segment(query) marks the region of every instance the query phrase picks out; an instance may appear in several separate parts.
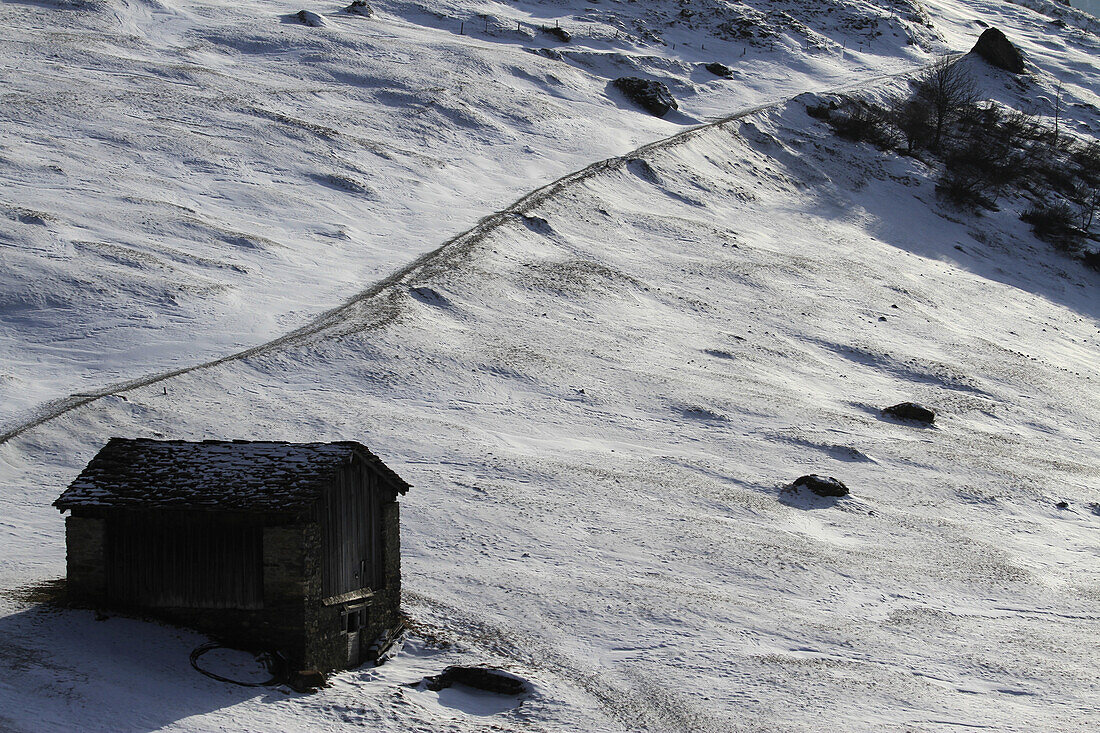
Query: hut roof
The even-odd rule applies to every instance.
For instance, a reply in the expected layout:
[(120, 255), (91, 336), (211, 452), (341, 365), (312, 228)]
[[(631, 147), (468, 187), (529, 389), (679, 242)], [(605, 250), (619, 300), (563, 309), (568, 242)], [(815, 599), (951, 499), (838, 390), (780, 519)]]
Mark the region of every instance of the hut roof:
[(331, 482), (337, 470), (357, 455), (394, 491), (404, 494), (410, 486), (364, 446), (356, 442), (300, 443), (265, 441), (191, 441), (111, 438), (54, 504), (60, 510), (96, 507), (125, 508), (165, 507), (260, 512), (294, 512), (308, 508)]

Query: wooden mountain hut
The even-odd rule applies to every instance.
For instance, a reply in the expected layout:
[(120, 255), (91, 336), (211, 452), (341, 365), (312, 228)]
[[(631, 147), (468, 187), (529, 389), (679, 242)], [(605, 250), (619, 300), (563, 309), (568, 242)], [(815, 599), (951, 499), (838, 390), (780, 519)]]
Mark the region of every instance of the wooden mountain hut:
[(410, 486), (361, 443), (298, 443), (257, 441), (186, 441), (112, 438), (53, 505), (66, 512), (67, 584), (73, 598), (95, 606), (135, 610), (202, 630), (231, 645), (281, 651), (295, 668), (326, 671), (354, 666), (383, 650), (400, 628), (400, 555), (398, 499)]

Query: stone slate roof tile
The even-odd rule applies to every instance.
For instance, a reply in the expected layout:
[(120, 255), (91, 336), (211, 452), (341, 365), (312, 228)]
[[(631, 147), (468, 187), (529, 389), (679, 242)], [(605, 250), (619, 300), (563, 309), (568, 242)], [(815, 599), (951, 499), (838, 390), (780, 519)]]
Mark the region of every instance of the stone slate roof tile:
[(308, 508), (331, 482), (337, 470), (356, 455), (396, 492), (405, 493), (410, 486), (364, 446), (356, 442), (298, 443), (267, 441), (191, 441), (112, 438), (54, 503), (60, 510), (93, 507), (132, 508), (166, 507), (261, 512), (293, 512)]

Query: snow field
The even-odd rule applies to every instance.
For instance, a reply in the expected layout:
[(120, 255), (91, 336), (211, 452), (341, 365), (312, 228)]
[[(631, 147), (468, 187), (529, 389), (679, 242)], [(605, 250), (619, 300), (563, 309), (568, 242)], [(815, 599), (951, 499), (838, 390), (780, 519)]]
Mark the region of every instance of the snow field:
[[(970, 225), (945, 218), (911, 162), (871, 157), (810, 123), (800, 99), (783, 111), (718, 128), (574, 186), (530, 213), (546, 223), (518, 218), (436, 268), (428, 264), (319, 335), (265, 354), (188, 374), (143, 388), (71, 412), (1, 447), (4, 457), (40, 456), (9, 481), (47, 487), (83, 464), (106, 434), (311, 440), (362, 437), (415, 487), (403, 504), (407, 607), (425, 637), (454, 641), (451, 658), (501, 663), (539, 684), (537, 696), (492, 718), (503, 729), (593, 727), (602, 729), (711, 730), (837, 727), (863, 730), (979, 723), (1002, 729), (1084, 729), (1097, 720), (1090, 649), (1095, 645), (1097, 575), (1085, 559), (1095, 556), (1097, 455), (1089, 447), (1100, 369), (1074, 355), (1095, 348), (1098, 328), (1087, 300), (1095, 275), (1058, 273), (1058, 258), (1038, 248), (1019, 260), (969, 237)], [(379, 672), (349, 672), (320, 695), (284, 701), (301, 725), (385, 724), (472, 730), (480, 717), (393, 686), (423, 659), (414, 654)], [(4, 576), (60, 574), (61, 539), (31, 550), (17, 534)], [(208, 717), (160, 720), (176, 730), (202, 730), (213, 720), (262, 730), (262, 702), (247, 698)], [(842, 477), (854, 495), (836, 503), (787, 493), (782, 484), (812, 470)], [(880, 419), (877, 407), (914, 398), (938, 410), (937, 428), (921, 429)], [(15, 507), (27, 527), (58, 525), (43, 501)], [(1020, 353), (1042, 342), (1042, 355)]]
[[(807, 97), (619, 162), (429, 259), (357, 301), (309, 336), (88, 403), (0, 444), (0, 664), (14, 672), (0, 681), (0, 726), (15, 730), (447, 730), (945, 730), (974, 725), (1003, 730), (1091, 730), (1100, 722), (1095, 676), (1100, 580), (1096, 569), (1100, 460), (1094, 445), (1100, 374), (1097, 276), (1036, 242), (1011, 209), (975, 220), (939, 205), (924, 165), (837, 140), (804, 113)], [(313, 696), (227, 688), (190, 671), (186, 656), (202, 636), (140, 621), (34, 608), (21, 589), (64, 573), (63, 532), (51, 502), (109, 436), (364, 441), (415, 487), (403, 501), (405, 607), (415, 624), (412, 641), (389, 665), (335, 675), (332, 686)], [(1095, 129), (1083, 36), (1052, 49), (1028, 38), (1045, 20), (1017, 5), (929, 3), (948, 45), (963, 48), (975, 14), (998, 22), (1033, 55), (1040, 72), (1025, 89), (983, 76), (984, 91), (1019, 106), (1053, 90), (1051, 69), (1082, 70), (1065, 89), (1072, 129)], [(481, 662), (503, 666), (534, 681), (536, 691), (517, 707), (404, 687), (451, 664)], [(835, 475), (852, 487), (852, 497), (835, 501), (790, 493), (785, 484), (809, 471)], [(924, 429), (880, 418), (877, 409), (907, 398), (937, 410), (937, 427)], [(256, 268), (262, 286), (285, 293), (276, 270)], [(462, 209), (470, 224), (500, 203)], [(116, 344), (113, 321), (106, 317), (103, 338)], [(675, 126), (650, 119), (654, 136)], [(83, 362), (63, 349), (61, 365)], [(871, 92), (897, 93), (901, 81)]]

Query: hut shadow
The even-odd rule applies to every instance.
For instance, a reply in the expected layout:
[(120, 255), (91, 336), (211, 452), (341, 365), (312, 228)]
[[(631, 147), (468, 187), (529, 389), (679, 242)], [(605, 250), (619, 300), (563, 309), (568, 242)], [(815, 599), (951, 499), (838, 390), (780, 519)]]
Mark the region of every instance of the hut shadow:
[(0, 722), (0, 730), (38, 731), (46, 720), (54, 730), (107, 730), (156, 731), (188, 717), (209, 713), (248, 701), (279, 702), (298, 695), (286, 687), (243, 687), (214, 680), (195, 672), (190, 663), (190, 652), (210, 639), (195, 631), (146, 620), (62, 605), (48, 600), (28, 604), (10, 615), (0, 616)]

